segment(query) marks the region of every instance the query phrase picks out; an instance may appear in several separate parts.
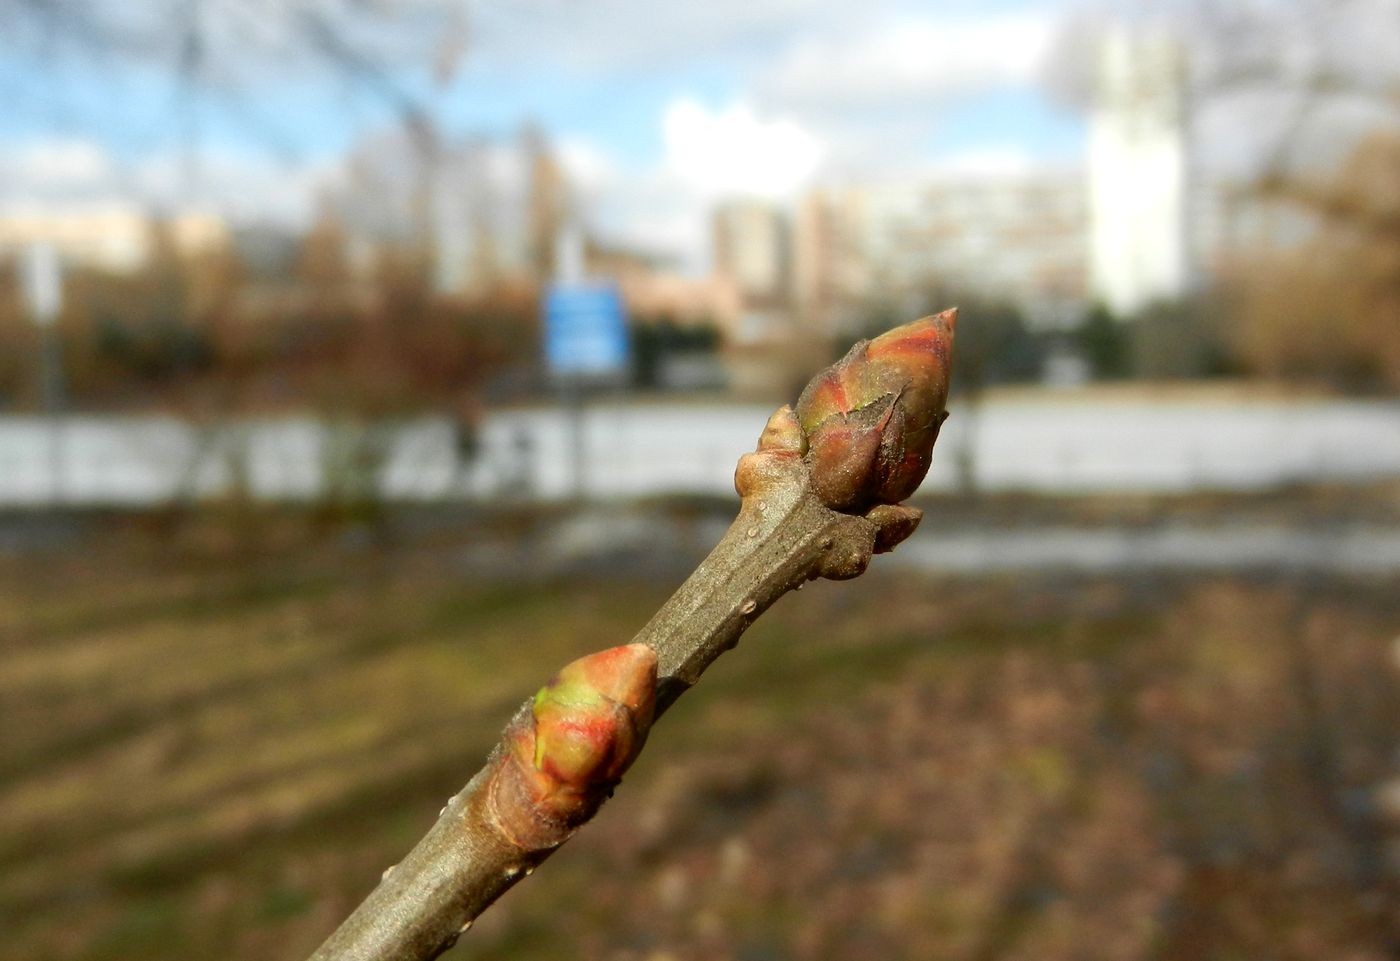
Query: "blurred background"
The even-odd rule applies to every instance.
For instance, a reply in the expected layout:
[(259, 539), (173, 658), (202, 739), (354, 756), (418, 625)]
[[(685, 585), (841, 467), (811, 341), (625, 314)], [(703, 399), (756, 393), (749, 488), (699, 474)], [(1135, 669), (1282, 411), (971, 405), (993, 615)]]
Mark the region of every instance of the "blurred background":
[(513, 708), (568, 659), (628, 640), (716, 541), (736, 509), (731, 473), (772, 410), (855, 339), (953, 304), (961, 306), (951, 415), (917, 502), (928, 514), (921, 532), (853, 584), (818, 583), (774, 608), (671, 716), (600, 819), (480, 922), (453, 953), (501, 959), (1299, 959), (1400, 959), (1400, 6), (1393, 0), (862, 3), (780, 0), (661, 5), (631, 0), (0, 0), (0, 927), (0, 958), (295, 959), (307, 955), (413, 843), (484, 756)]

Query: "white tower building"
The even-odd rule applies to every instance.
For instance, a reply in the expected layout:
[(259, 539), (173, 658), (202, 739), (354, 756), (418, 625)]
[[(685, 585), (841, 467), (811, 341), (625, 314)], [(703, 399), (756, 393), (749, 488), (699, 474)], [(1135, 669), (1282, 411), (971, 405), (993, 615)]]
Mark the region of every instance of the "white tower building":
[(1136, 34), (1124, 27), (1107, 32), (1101, 45), (1089, 141), (1090, 293), (1119, 316), (1131, 316), (1155, 300), (1177, 298), (1186, 292), (1190, 281), (1187, 229), (1188, 166), (1186, 137), (1184, 52), (1177, 41), (1162, 34)]

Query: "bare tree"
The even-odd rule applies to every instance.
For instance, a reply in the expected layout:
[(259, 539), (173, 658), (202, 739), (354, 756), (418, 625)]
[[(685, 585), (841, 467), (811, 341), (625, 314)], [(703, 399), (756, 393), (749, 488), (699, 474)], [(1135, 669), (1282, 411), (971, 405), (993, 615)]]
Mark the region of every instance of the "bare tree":
[(1177, 37), (1189, 63), (1186, 78), (1192, 166), (1202, 200), (1215, 207), (1215, 237), (1202, 237), (1225, 290), (1240, 357), (1257, 372), (1272, 376), (1306, 377), (1349, 388), (1397, 385), (1393, 329), (1400, 279), (1400, 203), (1396, 199), (1397, 144), (1400, 140), (1400, 23), (1393, 0), (1298, 0), (1284, 4), (1261, 0), (1224, 4), (1200, 0), (1123, 0), (1089, 6), (1068, 23), (1050, 79), (1063, 98), (1084, 107), (1093, 102), (1097, 45), (1105, 20)]

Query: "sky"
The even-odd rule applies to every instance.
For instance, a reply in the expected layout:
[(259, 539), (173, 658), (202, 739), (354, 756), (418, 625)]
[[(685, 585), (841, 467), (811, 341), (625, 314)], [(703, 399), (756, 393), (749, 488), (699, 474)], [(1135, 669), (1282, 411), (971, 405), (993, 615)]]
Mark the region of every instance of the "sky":
[[(213, 0), (205, 5), (204, 46), (194, 88), (179, 82), (182, 49), (154, 46), (138, 55), (91, 56), (79, 25), (39, 26), (15, 43), (17, 8), (0, 0), (0, 31), (13, 39), (0, 47), (0, 206), (97, 202), (109, 196), (134, 196), (167, 207), (200, 204), (233, 219), (303, 226), (313, 215), (318, 188), (336, 178), (342, 158), (358, 139), (395, 123), (397, 97), (415, 102), (447, 136), (508, 135), (530, 121), (545, 131), (580, 189), (583, 215), (595, 231), (618, 241), (692, 259), (704, 236), (703, 212), (716, 198), (745, 194), (786, 200), (813, 183), (903, 175), (937, 169), (999, 170), (1078, 162), (1084, 139), (1083, 117), (1048, 94), (1043, 75), (1065, 9), (1052, 3), (1018, 0), (852, 3), (847, 0), (720, 0), (662, 3), (651, 0), (514, 0), (458, 5), (438, 0), (380, 0), (389, 16), (364, 27), (384, 34), (367, 45), (384, 66), (381, 79), (352, 79), (297, 47), (288, 14), (301, 0)], [(154, 33), (190, 6), (171, 0), (110, 4)], [(129, 26), (116, 18), (96, 22), (96, 32)]]
[[(1065, 91), (1084, 57), (1066, 40), (1096, 9), (1068, 0), (706, 0), (204, 0), (93, 0), (78, 19), (36, 23), (15, 0), (0, 0), (0, 210), (133, 196), (164, 207), (203, 206), (234, 221), (306, 226), (323, 186), (336, 181), (345, 155), (356, 142), (394, 124), (400, 104), (411, 101), (445, 136), (508, 135), (529, 121), (539, 126), (557, 149), (580, 193), (581, 214), (594, 233), (695, 264), (705, 243), (705, 212), (717, 199), (738, 194), (786, 200), (811, 185), (962, 171), (990, 175), (1045, 167), (1074, 169), (1083, 162), (1087, 120)], [(368, 50), (375, 68), (348, 72), (344, 50), (319, 41), (323, 24), (334, 23), (354, 54)], [(201, 17), (197, 58), (175, 39), (193, 10)], [(112, 35), (137, 37), (136, 52), (106, 53), (100, 41)], [(1342, 0), (1384, 8), (1388, 23), (1400, 0)], [(1345, 42), (1349, 51), (1378, 31), (1362, 30)], [(1256, 128), (1227, 116), (1224, 130)]]

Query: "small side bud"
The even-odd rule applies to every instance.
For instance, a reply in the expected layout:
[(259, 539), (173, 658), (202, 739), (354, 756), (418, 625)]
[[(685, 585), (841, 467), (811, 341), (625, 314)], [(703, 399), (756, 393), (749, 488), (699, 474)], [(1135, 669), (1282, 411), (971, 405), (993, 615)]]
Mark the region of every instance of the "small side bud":
[(818, 374), (803, 391), (795, 411), (807, 441), (814, 492), (832, 509), (858, 513), (876, 504), (897, 504), (913, 493), (928, 471), (932, 452), (945, 412), (956, 308), (893, 329), (872, 340), (856, 343), (842, 360)]
[(599, 784), (613, 785), (640, 751), (652, 719), (654, 701), (656, 652), (642, 643), (608, 649), (573, 662), (537, 693), (532, 706), (535, 729), (534, 766), (558, 782), (560, 790), (587, 791)]
[(570, 663), (536, 694), (528, 711), (517, 717), (505, 733), (506, 753), (496, 771), (491, 793), (492, 813), (505, 834), (524, 850), (542, 850), (560, 844), (576, 826), (590, 819), (641, 750), (653, 719), (656, 678), (656, 653), (645, 644), (631, 644), (596, 653)]
[(888, 552), (911, 535), (918, 526), (923, 516), (922, 510), (901, 505), (878, 505), (865, 516), (876, 525), (876, 536), (873, 550), (876, 554)]
[(783, 474), (807, 452), (806, 437), (791, 406), (784, 405), (769, 418), (760, 437), (756, 451), (743, 455), (737, 465), (735, 476), (735, 488), (741, 497), (748, 497), (758, 493), (769, 485), (780, 482)]
[(757, 450), (765, 452), (789, 453), (800, 456), (806, 452), (807, 448), (806, 438), (796, 415), (790, 405), (783, 405), (770, 417), (761, 433)]

